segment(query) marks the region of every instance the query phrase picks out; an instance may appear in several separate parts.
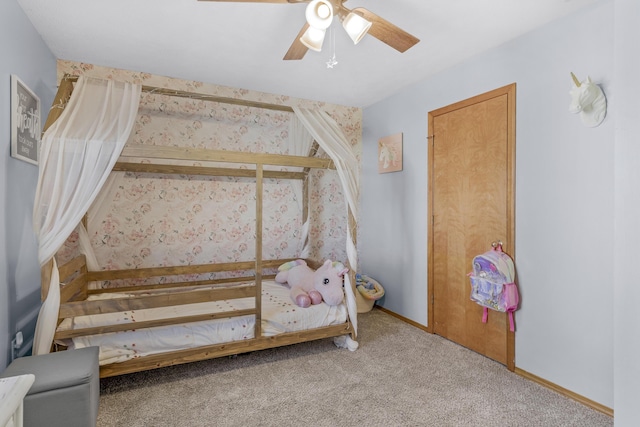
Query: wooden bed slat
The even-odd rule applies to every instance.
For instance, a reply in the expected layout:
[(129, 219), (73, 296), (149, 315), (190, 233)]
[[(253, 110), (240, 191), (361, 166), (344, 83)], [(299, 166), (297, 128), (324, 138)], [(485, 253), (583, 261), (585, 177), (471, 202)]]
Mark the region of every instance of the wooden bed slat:
[[(179, 266), (163, 267), (141, 268), (125, 270), (113, 270), (93, 271), (87, 272), (87, 281), (102, 281), (124, 279), (142, 279), (152, 277), (189, 274), (202, 274), (207, 273), (252, 270), (255, 268), (255, 261), (247, 261), (245, 262), (224, 263), (212, 264), (199, 264)], [(286, 262), (293, 260), (292, 258), (281, 260), (271, 260), (263, 262), (263, 268), (276, 268)]]
[(110, 313), (180, 305), (229, 299), (251, 297), (255, 295), (255, 286), (240, 286), (242, 287), (218, 289), (198, 290), (189, 292), (177, 293), (169, 293), (158, 295), (141, 296), (103, 300), (70, 302), (66, 303), (60, 305), (59, 318), (65, 318), (82, 315)]
[(195, 161), (196, 162), (209, 161), (231, 163), (258, 164), (268, 165), (298, 167), (305, 167), (327, 169), (336, 169), (332, 160), (327, 158), (311, 158), (303, 156), (297, 156), (261, 153), (235, 152), (231, 151), (215, 150), (188, 147), (156, 146), (136, 144), (136, 145), (126, 145), (123, 150), (121, 155), (121, 159), (128, 157)]
[[(151, 291), (156, 290), (189, 287), (197, 287), (211, 285), (220, 285), (234, 283), (250, 282), (255, 280), (255, 276), (248, 276), (244, 277), (234, 277), (218, 279), (195, 281), (164, 283), (142, 285), (124, 286), (119, 286), (114, 288), (94, 289), (90, 289), (86, 292), (90, 295), (117, 292), (132, 292)], [(272, 274), (270, 275), (263, 275), (263, 279), (272, 280), (276, 277)]]
[(255, 314), (256, 309), (245, 309), (232, 311), (222, 312), (162, 319), (104, 326), (60, 331), (55, 333), (55, 339), (66, 339), (91, 335), (132, 330), (171, 325), (211, 320), (223, 318), (236, 317)]
[[(202, 166), (174, 165), (168, 165), (141, 163), (125, 162), (119, 161), (114, 166), (113, 171), (121, 171), (139, 173), (173, 174), (184, 175), (226, 176), (255, 178), (256, 174), (255, 170), (251, 169), (235, 169), (214, 167)], [(306, 178), (306, 174), (302, 172), (270, 171), (264, 171), (264, 177), (272, 179), (297, 179), (302, 180)]]
[(142, 357), (119, 363), (100, 366), (100, 377), (107, 377), (180, 364), (209, 359), (276, 347), (343, 335), (352, 334), (353, 330), (352, 325), (348, 322), (342, 324), (296, 332), (285, 333), (269, 337), (263, 337), (246, 340), (176, 351)]
[[(293, 108), (289, 106), (241, 99), (237, 98), (231, 98), (214, 95), (183, 91), (165, 88), (143, 85), (141, 90), (146, 93), (192, 99), (236, 105), (278, 111), (289, 112), (293, 113)], [(65, 74), (61, 81), (61, 85), (66, 84), (70, 84), (77, 81), (79, 77), (69, 74)]]
[(147, 93), (165, 95), (174, 97), (178, 97), (230, 104), (235, 105), (280, 111), (287, 112), (293, 112), (292, 106), (280, 105), (248, 100), (224, 97), (206, 94), (201, 94), (176, 90), (142, 85), (142, 91)]

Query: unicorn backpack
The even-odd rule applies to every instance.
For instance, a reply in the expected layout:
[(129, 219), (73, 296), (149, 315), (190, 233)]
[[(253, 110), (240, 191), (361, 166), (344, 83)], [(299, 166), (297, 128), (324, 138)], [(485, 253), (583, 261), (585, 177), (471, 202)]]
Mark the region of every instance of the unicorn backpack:
[(513, 312), (518, 308), (519, 296), (515, 280), (515, 270), (513, 261), (510, 256), (503, 252), (501, 242), (492, 243), (493, 249), (488, 251), (473, 258), (473, 271), (469, 274), (471, 285), (471, 300), (483, 306), (483, 323), (487, 322), (489, 308), (501, 312), (507, 312), (509, 316), (510, 331), (514, 331)]

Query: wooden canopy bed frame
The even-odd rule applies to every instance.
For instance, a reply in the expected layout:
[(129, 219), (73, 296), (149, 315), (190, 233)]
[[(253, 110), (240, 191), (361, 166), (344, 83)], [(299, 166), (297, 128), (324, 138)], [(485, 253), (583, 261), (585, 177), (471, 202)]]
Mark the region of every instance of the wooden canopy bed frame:
[[(85, 315), (121, 312), (244, 298), (254, 298), (253, 308), (160, 319), (131, 323), (88, 327), (55, 332), (54, 341), (92, 335), (250, 315), (255, 316), (253, 338), (173, 351), (130, 359), (124, 362), (102, 365), (99, 376), (106, 377), (214, 358), (332, 337), (348, 336), (354, 340), (356, 333), (350, 318), (343, 323), (263, 337), (262, 325), (262, 296), (263, 280), (272, 279), (275, 275), (267, 273), (290, 259), (262, 259), (263, 229), (262, 201), (263, 179), (271, 178), (303, 180), (303, 223), (307, 218), (308, 173), (314, 168), (335, 169), (332, 159), (314, 157), (319, 147), (315, 141), (308, 157), (272, 154), (223, 151), (201, 149), (151, 146), (126, 146), (113, 171), (147, 173), (242, 177), (255, 179), (256, 223), (256, 257), (254, 261), (212, 264), (101, 271), (88, 271), (84, 255), (77, 256), (59, 268), (61, 288), (58, 325), (65, 319)], [(90, 289), (89, 282), (174, 276), (239, 271), (254, 271), (254, 276), (148, 284), (117, 288), (115, 292), (148, 291), (134, 297), (95, 301), (87, 298), (115, 289)], [(291, 107), (143, 86), (142, 91), (274, 110), (293, 112)], [(51, 110), (44, 127), (45, 131), (59, 117), (73, 89), (74, 76), (65, 76), (61, 82)], [(255, 169), (202, 166), (172, 165), (162, 164), (165, 160), (205, 161), (255, 165)], [(42, 267), (42, 300), (46, 298), (51, 277), (51, 264)], [(302, 168), (301, 172), (265, 170), (264, 165)], [(352, 235), (355, 236), (355, 218), (350, 210), (347, 216)], [(233, 282), (252, 282), (243, 286), (229, 286)], [(350, 268), (351, 283), (355, 283), (355, 272)], [(319, 267), (319, 262), (308, 260), (313, 267)], [(140, 163), (139, 158), (147, 159), (150, 163)], [(53, 350), (65, 350), (55, 344)], [(170, 288), (180, 292), (167, 293)]]

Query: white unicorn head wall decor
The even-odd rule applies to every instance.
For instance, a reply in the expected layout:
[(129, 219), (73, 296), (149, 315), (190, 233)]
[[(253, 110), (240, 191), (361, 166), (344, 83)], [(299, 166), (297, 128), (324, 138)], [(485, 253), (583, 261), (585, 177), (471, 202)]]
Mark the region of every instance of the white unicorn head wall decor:
[(601, 88), (588, 77), (586, 81), (580, 82), (572, 72), (570, 72), (574, 85), (570, 91), (571, 101), (569, 108), (569, 112), (579, 115), (584, 125), (590, 127), (595, 127), (601, 124), (605, 117), (607, 108), (605, 95)]

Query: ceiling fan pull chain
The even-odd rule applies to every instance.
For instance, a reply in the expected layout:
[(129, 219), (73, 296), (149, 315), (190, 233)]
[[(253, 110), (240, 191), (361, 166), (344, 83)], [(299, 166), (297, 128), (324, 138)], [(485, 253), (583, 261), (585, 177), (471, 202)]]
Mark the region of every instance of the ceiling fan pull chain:
[(329, 27), (329, 36), (332, 47), (333, 52), (332, 56), (326, 64), (327, 64), (327, 68), (329, 68), (333, 69), (336, 64), (337, 66), (338, 62), (336, 59), (335, 50), (335, 36), (331, 27)]

